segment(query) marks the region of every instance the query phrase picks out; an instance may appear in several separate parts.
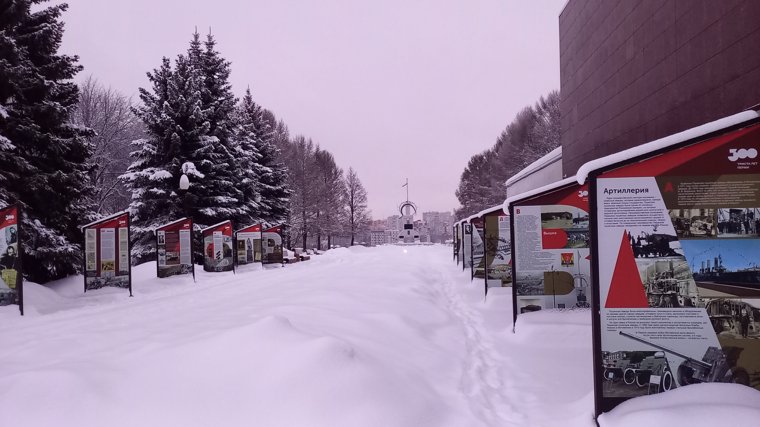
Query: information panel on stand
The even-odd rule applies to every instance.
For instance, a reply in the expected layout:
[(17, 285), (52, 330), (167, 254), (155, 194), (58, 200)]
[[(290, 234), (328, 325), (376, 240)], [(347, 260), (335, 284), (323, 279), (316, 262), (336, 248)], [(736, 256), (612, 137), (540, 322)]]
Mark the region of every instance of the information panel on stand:
[(484, 229), (485, 253), (484, 260), (486, 271), (486, 281), (487, 287), (503, 287), (512, 285), (511, 256), (511, 248), (510, 225), (509, 216), (504, 213), (501, 208), (496, 211), (490, 212), (484, 215)]
[(258, 262), (262, 262), (262, 224), (255, 224), (237, 231), (235, 237), (237, 248), (236, 256), (238, 265), (249, 264)]
[(511, 203), (514, 225), (514, 250), (515, 278), (513, 290), (514, 319), (521, 313), (546, 309), (588, 308), (590, 291), (590, 251), (588, 187), (573, 183)]
[(193, 251), (192, 244), (192, 231), (193, 227), (192, 220), (188, 218), (184, 218), (157, 228), (156, 233), (157, 255), (157, 277), (163, 278), (175, 275), (194, 273), (193, 269), (192, 256)]
[(282, 264), (284, 260), (283, 255), (283, 240), (282, 235), (283, 227), (280, 225), (265, 229), (262, 234), (263, 252), (262, 264)]
[(0, 306), (18, 304), (21, 313), (23, 316), (23, 281), (21, 268), (20, 223), (18, 207), (11, 206), (0, 209)]
[(129, 226), (130, 217), (128, 212), (123, 212), (83, 226), (85, 249), (85, 265), (84, 290), (86, 291), (109, 286), (129, 289), (131, 296), (131, 262)]
[(460, 240), (459, 231), (459, 224), (457, 224), (453, 226), (453, 257), (456, 261), (458, 264), (459, 260), (459, 238)]
[(472, 265), (472, 225), (468, 222), (464, 222), (462, 226), (463, 226), (462, 254), (463, 265), (463, 269), (470, 268)]
[(204, 265), (204, 271), (215, 272), (221, 272), (234, 270), (233, 253), (233, 240), (232, 223), (228, 220), (201, 230), (203, 241)]
[(719, 135), (662, 149), (653, 155), (620, 163), (591, 173), (592, 208), (596, 214), (592, 221), (594, 253), (599, 255), (595, 266), (594, 291), (599, 314), (594, 316), (596, 413), (607, 411), (627, 398), (657, 393), (702, 382), (732, 382), (760, 389), (760, 200), (760, 124), (745, 125)]
[(473, 258), (472, 276), (478, 278), (485, 278), (485, 266), (484, 253), (485, 249), (484, 240), (484, 222), (482, 217), (471, 219), (472, 231), (472, 260)]

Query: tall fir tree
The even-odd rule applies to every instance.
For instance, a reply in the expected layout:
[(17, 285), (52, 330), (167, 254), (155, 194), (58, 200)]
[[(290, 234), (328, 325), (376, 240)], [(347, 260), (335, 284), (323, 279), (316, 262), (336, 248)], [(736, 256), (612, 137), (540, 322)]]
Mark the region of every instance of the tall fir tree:
[(247, 89), (245, 95), (239, 104), (237, 117), (240, 125), (248, 129), (252, 132), (254, 147), (258, 157), (255, 162), (255, 173), (257, 177), (257, 182), (259, 197), (259, 218), (271, 223), (278, 223), (284, 221), (288, 214), (291, 191), (288, 185), (287, 167), (280, 161), (280, 153), (275, 144), (275, 131), (266, 115), (267, 111), (254, 102), (250, 89)]
[[(265, 209), (266, 205), (263, 201), (260, 192), (260, 176), (263, 172), (260, 162), (262, 157), (258, 150), (259, 145), (256, 126), (242, 106), (245, 102), (245, 97), (243, 103), (236, 108), (234, 118), (235, 124), (232, 136), (235, 142), (236, 154), (236, 161), (238, 169), (238, 184), (244, 189), (245, 197), (243, 201), (248, 216), (245, 223), (240, 223), (241, 227), (246, 225), (265, 221)], [(250, 91), (245, 95), (250, 98)]]
[[(134, 196), (130, 208), (133, 213), (135, 249), (133, 256), (139, 261), (147, 259), (154, 252), (154, 243), (150, 232), (154, 227), (183, 215), (191, 216), (197, 228), (230, 219), (238, 223), (248, 223), (256, 213), (252, 211), (257, 204), (254, 184), (244, 190), (241, 184), (240, 167), (237, 157), (239, 145), (236, 140), (233, 117), (235, 104), (228, 81), (230, 65), (215, 51), (212, 37), (203, 45), (195, 33), (186, 56), (178, 55), (173, 70), (169, 60), (164, 58), (161, 67), (148, 74), (153, 90), (139, 89), (143, 105), (136, 112), (146, 126), (148, 137), (134, 142), (137, 149), (132, 153), (134, 160), (123, 177)], [(184, 173), (189, 174), (191, 187), (185, 192), (179, 190), (179, 178)], [(182, 167), (187, 163), (193, 166), (189, 169)]]
[(250, 223), (257, 218), (258, 200), (256, 181), (241, 185), (241, 167), (240, 148), (238, 142), (234, 137), (234, 119), (236, 102), (229, 80), (232, 65), (216, 50), (216, 42), (212, 35), (208, 35), (206, 41), (201, 43), (197, 30), (193, 35), (187, 54), (191, 64), (200, 74), (202, 84), (200, 93), (201, 107), (206, 113), (209, 128), (208, 135), (212, 140), (214, 164), (212, 166), (213, 171), (209, 176), (212, 180), (202, 185), (210, 191), (203, 200), (207, 202), (204, 207), (214, 219), (213, 223), (231, 218), (236, 224)]
[(91, 134), (90, 130), (70, 125), (70, 115), (78, 100), (78, 88), (71, 80), (81, 68), (77, 63), (78, 57), (58, 54), (65, 27), (60, 18), (68, 5), (61, 4), (32, 11), (32, 7), (45, 0), (17, 0), (0, 2), (0, 165), (0, 206), (17, 203), (23, 208), (21, 244), (25, 255), (24, 274), (33, 281), (44, 282), (80, 271), (82, 261), (79, 226), (90, 219), (87, 198), (92, 189), (87, 176), (90, 147), (85, 138)]
[[(198, 217), (197, 204), (203, 190), (200, 185), (191, 185), (185, 194), (179, 194), (178, 185), (184, 162), (191, 162), (195, 167), (211, 163), (207, 154), (209, 150), (208, 123), (201, 107), (200, 92), (201, 79), (198, 72), (185, 57), (180, 55), (173, 70), (169, 58), (163, 58), (161, 67), (147, 74), (152, 86), (152, 92), (140, 87), (140, 97), (142, 104), (135, 112), (145, 125), (147, 137), (133, 142), (136, 149), (131, 154), (134, 160), (123, 178), (133, 195), (130, 209), (132, 214), (133, 256), (138, 262), (146, 260), (155, 250), (151, 232), (156, 227), (184, 215)], [(204, 182), (206, 176), (196, 168), (188, 171), (192, 182)]]

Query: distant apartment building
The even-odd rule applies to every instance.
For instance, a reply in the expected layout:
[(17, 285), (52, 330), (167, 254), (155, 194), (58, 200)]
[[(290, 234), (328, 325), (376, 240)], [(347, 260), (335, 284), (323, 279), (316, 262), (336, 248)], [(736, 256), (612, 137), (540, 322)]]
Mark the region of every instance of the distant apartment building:
[(389, 243), (388, 240), (387, 235), (385, 230), (370, 230), (370, 246), (377, 246)]
[(389, 216), (386, 220), (385, 229), (388, 230), (399, 230), (403, 229), (402, 224), (403, 224), (402, 217), (398, 215), (392, 215), (394, 216)]

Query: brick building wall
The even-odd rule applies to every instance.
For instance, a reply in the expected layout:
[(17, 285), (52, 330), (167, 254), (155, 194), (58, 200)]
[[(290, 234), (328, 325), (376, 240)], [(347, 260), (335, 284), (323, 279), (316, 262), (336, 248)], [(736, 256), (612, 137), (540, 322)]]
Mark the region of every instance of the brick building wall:
[(760, 0), (570, 0), (559, 17), (563, 170), (564, 176), (571, 176), (585, 162), (735, 113), (760, 103)]

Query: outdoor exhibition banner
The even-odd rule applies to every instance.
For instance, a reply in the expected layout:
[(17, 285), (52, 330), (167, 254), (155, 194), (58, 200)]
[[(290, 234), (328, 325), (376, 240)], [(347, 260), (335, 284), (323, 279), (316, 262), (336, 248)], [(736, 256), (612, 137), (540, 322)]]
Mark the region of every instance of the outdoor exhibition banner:
[(560, 186), (511, 203), (514, 234), (514, 262), (515, 280), (513, 286), (513, 314), (515, 323), (519, 313), (548, 309), (588, 308), (591, 282), (588, 192), (588, 187), (574, 182)]
[(457, 239), (456, 243), (457, 249), (457, 256), (456, 260), (458, 265), (462, 262), (463, 255), (464, 227), (463, 223), (459, 222), (456, 226), (457, 226)]
[(484, 256), (486, 293), (490, 287), (498, 287), (511, 286), (512, 284), (510, 223), (509, 216), (504, 213), (503, 209), (499, 209), (484, 214), (484, 235), (485, 249)]
[(19, 209), (15, 206), (11, 206), (0, 209), (0, 306), (15, 304), (19, 305), (20, 314), (23, 315), (23, 281), (21, 267), (20, 223), (19, 214)]
[(262, 262), (262, 255), (263, 251), (262, 242), (262, 224), (255, 224), (237, 231), (235, 235), (236, 245), (236, 257), (238, 265), (255, 263), (256, 262)]
[(484, 237), (484, 221), (482, 217), (472, 218), (471, 223), (473, 228), (472, 237), (472, 262), (471, 277), (485, 278), (485, 267), (484, 254), (485, 250)]
[(262, 264), (282, 264), (284, 260), (283, 257), (283, 240), (282, 236), (283, 228), (282, 224), (264, 230), (262, 234), (263, 250)]
[(597, 413), (607, 411), (628, 398), (661, 392), (701, 382), (732, 382), (760, 389), (760, 195), (760, 125), (745, 123), (719, 133), (667, 147), (593, 171), (590, 178), (592, 222), (594, 300), (595, 392)]
[(192, 236), (193, 224), (191, 219), (187, 218), (183, 218), (175, 221), (156, 228), (157, 259), (157, 277), (163, 278), (175, 275), (192, 273), (194, 278), (194, 263), (192, 262), (193, 246), (193, 240)]
[(459, 224), (455, 224), (452, 229), (453, 233), (453, 255), (454, 261), (455, 259), (458, 264), (459, 260), (458, 258), (459, 254)]
[(217, 272), (230, 271), (234, 270), (233, 253), (233, 239), (232, 222), (228, 220), (201, 230), (203, 241), (204, 265), (204, 270), (210, 272)]
[(84, 262), (85, 266), (84, 285), (84, 291), (110, 286), (128, 289), (132, 296), (131, 275), (131, 262), (130, 233), (129, 229), (130, 217), (128, 212), (121, 212), (86, 225), (81, 227), (84, 234)]
[(462, 243), (463, 251), (462, 249), (463, 270), (472, 266), (472, 226), (469, 222), (465, 222), (462, 224), (463, 228), (463, 238)]

